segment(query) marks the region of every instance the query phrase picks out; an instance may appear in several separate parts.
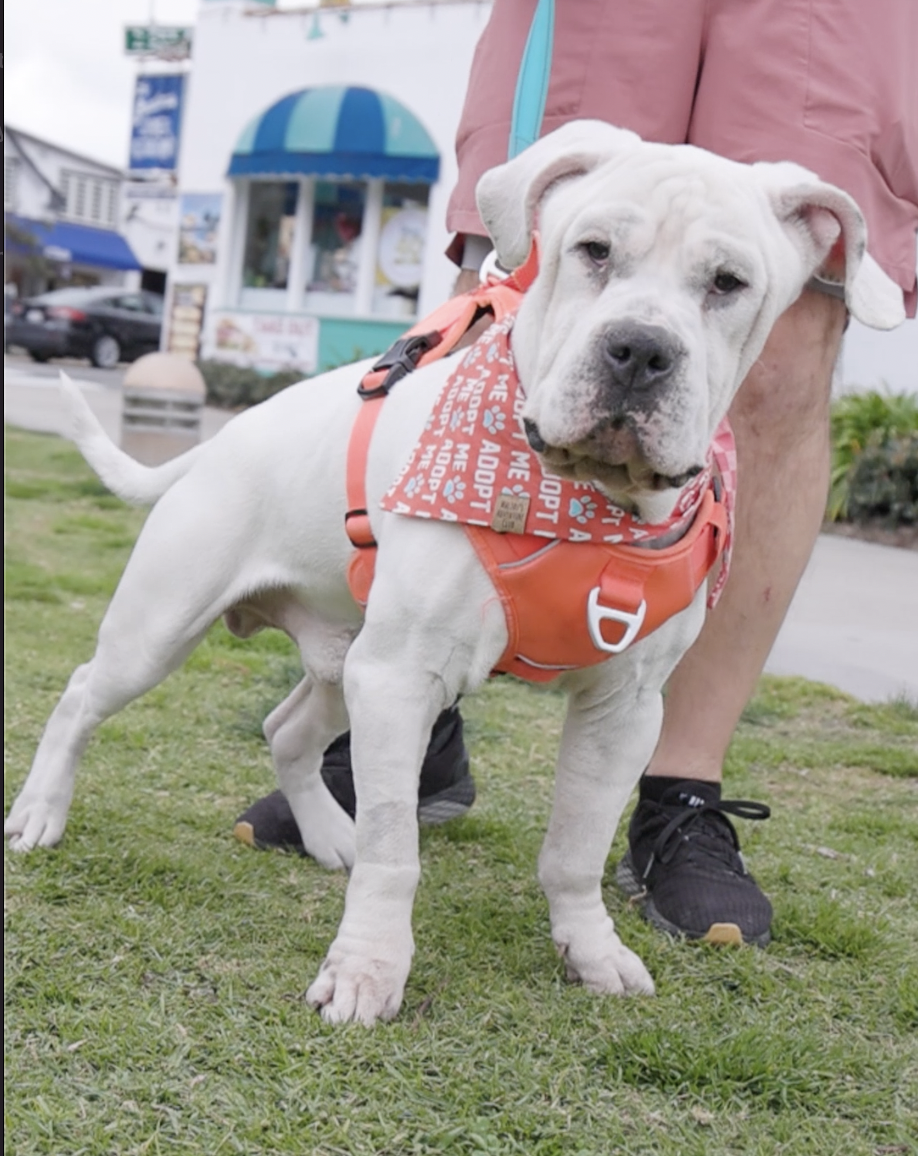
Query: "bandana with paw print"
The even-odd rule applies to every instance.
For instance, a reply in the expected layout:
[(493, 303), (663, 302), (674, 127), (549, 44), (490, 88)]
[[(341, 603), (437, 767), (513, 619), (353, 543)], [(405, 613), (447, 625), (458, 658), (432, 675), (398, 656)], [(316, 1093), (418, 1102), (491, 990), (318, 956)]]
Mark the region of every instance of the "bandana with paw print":
[(671, 516), (664, 522), (650, 523), (616, 505), (592, 484), (569, 481), (544, 472), (536, 453), (529, 447), (520, 416), (525, 401), (509, 342), (514, 316), (495, 324), (470, 348), (440, 393), (421, 436), (399, 478), (382, 499), (381, 508), (402, 515), (456, 522), (542, 538), (606, 544), (644, 545), (690, 526), (715, 469), (719, 470), (731, 525), (720, 571), (708, 602), (712, 606), (725, 582), (730, 549), (736, 473), (736, 456), (732, 433), (726, 419), (719, 426), (708, 456), (708, 466), (681, 491)]

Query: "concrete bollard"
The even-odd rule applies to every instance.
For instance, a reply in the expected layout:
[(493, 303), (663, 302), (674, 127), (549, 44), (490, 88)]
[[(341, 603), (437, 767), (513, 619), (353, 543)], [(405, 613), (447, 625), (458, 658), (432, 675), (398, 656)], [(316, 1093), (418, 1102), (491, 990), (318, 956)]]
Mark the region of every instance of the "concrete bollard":
[(134, 458), (148, 465), (156, 465), (185, 451), (200, 441), (201, 413), (206, 394), (205, 382), (199, 370), (187, 357), (172, 353), (154, 352), (141, 357), (130, 366), (124, 378), (121, 447)]

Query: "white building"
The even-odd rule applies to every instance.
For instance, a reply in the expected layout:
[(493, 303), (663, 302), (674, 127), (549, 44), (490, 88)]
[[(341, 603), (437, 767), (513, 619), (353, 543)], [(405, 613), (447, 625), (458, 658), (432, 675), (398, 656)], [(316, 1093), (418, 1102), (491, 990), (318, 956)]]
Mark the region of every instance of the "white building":
[(141, 264), (120, 232), (122, 171), (6, 125), (4, 136), (4, 217), (8, 241), (5, 278), (23, 296), (64, 285), (109, 284), (134, 288), (139, 284)]
[[(278, 10), (272, 0), (201, 0), (183, 118), (179, 168), (179, 241), (173, 246), (165, 343), (169, 349), (268, 368), (292, 365), (312, 373), (385, 348), (419, 315), (432, 310), (449, 295), (456, 271), (446, 256), (445, 206), (455, 179), (454, 141), (474, 48), (491, 10), (487, 0), (375, 0)], [(880, 334), (851, 324), (837, 379), (837, 389), (879, 387), (918, 390), (918, 322), (911, 321), (892, 334)]]
[(180, 234), (170, 275), (165, 347), (272, 369), (291, 364), (310, 372), (385, 349), (419, 314), (433, 309), (449, 295), (457, 271), (446, 257), (445, 210), (455, 176), (454, 139), (473, 51), (490, 9), (476, 0), (276, 10), (271, 3), (252, 5), (236, 0), (201, 0), (184, 113), (179, 164)]

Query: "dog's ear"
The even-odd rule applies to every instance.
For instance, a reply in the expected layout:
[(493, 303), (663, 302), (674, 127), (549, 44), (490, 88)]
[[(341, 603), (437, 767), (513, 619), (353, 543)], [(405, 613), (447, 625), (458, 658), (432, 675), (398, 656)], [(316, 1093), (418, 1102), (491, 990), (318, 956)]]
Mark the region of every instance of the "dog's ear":
[(902, 291), (867, 252), (867, 232), (864, 218), (854, 199), (837, 187), (823, 182), (807, 170), (792, 164), (762, 164), (753, 167), (762, 171), (773, 207), (779, 221), (798, 246), (806, 267), (819, 279), (843, 286), (846, 304), (851, 314), (864, 324), (877, 329), (892, 329), (906, 319)]
[(494, 242), (498, 260), (507, 269), (517, 268), (526, 259), (540, 201), (556, 182), (585, 174), (621, 153), (635, 149), (642, 143), (638, 134), (595, 120), (582, 120), (572, 122), (545, 136), (511, 160), (486, 172), (479, 181), (476, 190), (476, 199), (481, 217)]

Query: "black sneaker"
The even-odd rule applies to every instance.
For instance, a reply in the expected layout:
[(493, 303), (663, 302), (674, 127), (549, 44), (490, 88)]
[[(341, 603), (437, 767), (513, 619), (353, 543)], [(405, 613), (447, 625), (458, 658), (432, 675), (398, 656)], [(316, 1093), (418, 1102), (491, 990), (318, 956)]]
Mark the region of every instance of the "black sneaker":
[[(420, 775), (418, 817), (424, 825), (437, 825), (464, 814), (471, 808), (476, 796), (475, 784), (469, 770), (469, 757), (463, 741), (463, 723), (458, 707), (454, 706), (439, 716), (431, 732), (431, 739)], [(279, 789), (258, 801), (240, 816), (234, 827), (235, 838), (258, 849), (280, 849), (306, 854), (294, 816), (283, 793)], [(323, 757), (322, 776), (334, 799), (353, 818), (356, 812), (356, 801), (350, 757), (350, 735), (346, 732), (330, 745)]]
[(721, 944), (751, 943), (764, 948), (769, 943), (772, 906), (744, 865), (735, 829), (726, 814), (754, 820), (768, 819), (770, 808), (757, 802), (720, 800), (720, 784), (697, 781), (646, 777), (641, 780), (641, 797), (629, 825), (629, 850), (619, 864), (615, 877), (622, 890), (640, 904), (644, 916), (652, 925), (671, 934)]

